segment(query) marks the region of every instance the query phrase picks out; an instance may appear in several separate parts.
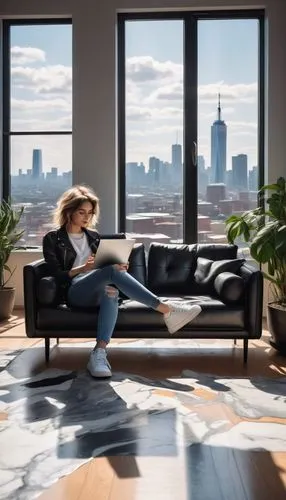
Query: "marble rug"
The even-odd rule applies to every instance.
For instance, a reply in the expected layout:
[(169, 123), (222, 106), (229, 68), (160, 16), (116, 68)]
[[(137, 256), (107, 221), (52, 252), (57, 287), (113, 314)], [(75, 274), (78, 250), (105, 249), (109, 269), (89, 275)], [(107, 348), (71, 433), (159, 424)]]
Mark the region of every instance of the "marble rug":
[(261, 377), (247, 378), (222, 378), (207, 374), (201, 374), (186, 370), (176, 379), (155, 380), (127, 373), (115, 372), (111, 380), (94, 380), (84, 370), (80, 372), (49, 369), (28, 379), (15, 378), (12, 360), (15, 356), (6, 352), (0, 377), (0, 499), (32, 500), (59, 479), (95, 457), (123, 455), (170, 457), (197, 443), (248, 450), (286, 451), (285, 425), (286, 377), (271, 379)]

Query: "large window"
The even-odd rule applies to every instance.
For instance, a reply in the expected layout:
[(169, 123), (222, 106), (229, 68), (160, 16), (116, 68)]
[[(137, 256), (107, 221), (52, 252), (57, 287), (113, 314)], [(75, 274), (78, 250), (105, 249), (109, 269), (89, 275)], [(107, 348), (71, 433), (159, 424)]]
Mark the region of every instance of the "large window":
[(5, 22), (4, 27), (4, 128), (3, 152), (4, 158), (4, 174), (3, 179), (4, 197), (10, 197), (14, 206), (24, 206), (24, 213), (20, 224), (25, 231), (21, 244), (25, 246), (41, 246), (43, 234), (52, 227), (52, 215), (58, 196), (72, 184), (72, 27), (70, 21), (63, 20), (57, 21), (47, 21)]
[(184, 25), (182, 20), (143, 20), (127, 22), (125, 30), (126, 43), (125, 62), (126, 86), (126, 166), (125, 170), (126, 188), (126, 231), (145, 243), (153, 240), (167, 242), (171, 239), (177, 241), (183, 241), (183, 212), (182, 208), (183, 190), (183, 50)]
[(119, 16), (119, 114), (120, 228), (134, 235), (139, 241), (184, 242), (226, 242), (225, 218), (233, 213), (240, 213), (257, 205), (257, 192), (263, 180), (264, 159), (264, 75), (263, 12), (259, 11), (230, 12), (153, 14), (123, 14)]
[(230, 214), (243, 212), (257, 206), (259, 141), (259, 19), (230, 19), (199, 19), (198, 26), (198, 205), (197, 209), (198, 225), (198, 242), (226, 243), (225, 220)]

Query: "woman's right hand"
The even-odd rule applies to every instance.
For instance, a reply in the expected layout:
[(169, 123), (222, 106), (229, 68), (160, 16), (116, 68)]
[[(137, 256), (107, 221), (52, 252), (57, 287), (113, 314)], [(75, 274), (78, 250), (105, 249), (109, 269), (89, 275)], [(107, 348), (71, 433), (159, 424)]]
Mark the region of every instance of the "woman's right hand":
[(127, 271), (129, 266), (129, 263), (123, 263), (121, 264), (114, 264), (113, 267), (117, 270), (121, 272), (123, 271)]
[(87, 260), (83, 267), (83, 272), (88, 272), (92, 270), (94, 270), (94, 264), (95, 258), (92, 256), (90, 256)]

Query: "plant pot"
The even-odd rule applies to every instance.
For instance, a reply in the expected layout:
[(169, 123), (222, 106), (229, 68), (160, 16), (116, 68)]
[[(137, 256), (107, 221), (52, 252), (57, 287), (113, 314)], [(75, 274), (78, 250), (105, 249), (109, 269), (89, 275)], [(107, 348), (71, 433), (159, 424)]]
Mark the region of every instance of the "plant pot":
[(6, 319), (8, 319), (11, 315), (14, 307), (15, 297), (15, 288), (9, 287), (3, 287), (5, 288), (0, 288), (0, 321)]
[(271, 334), (271, 338), (270, 342), (271, 346), (278, 350), (281, 354), (286, 355), (286, 307), (280, 305), (274, 302), (268, 304), (267, 313), (268, 328)]

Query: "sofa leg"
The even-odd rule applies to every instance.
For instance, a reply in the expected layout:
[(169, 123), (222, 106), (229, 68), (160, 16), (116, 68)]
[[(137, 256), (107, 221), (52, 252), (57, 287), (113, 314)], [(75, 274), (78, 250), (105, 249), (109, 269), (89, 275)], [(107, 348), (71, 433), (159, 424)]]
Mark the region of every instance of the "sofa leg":
[(45, 358), (47, 364), (49, 362), (50, 352), (50, 338), (47, 338), (46, 336), (45, 341)]
[(248, 356), (248, 339), (244, 339), (243, 348), (243, 354), (244, 364), (247, 364)]
[(59, 338), (56, 338), (56, 344), (59, 345)]
[(237, 339), (235, 337), (234, 341), (234, 345), (238, 344), (237, 343)]

